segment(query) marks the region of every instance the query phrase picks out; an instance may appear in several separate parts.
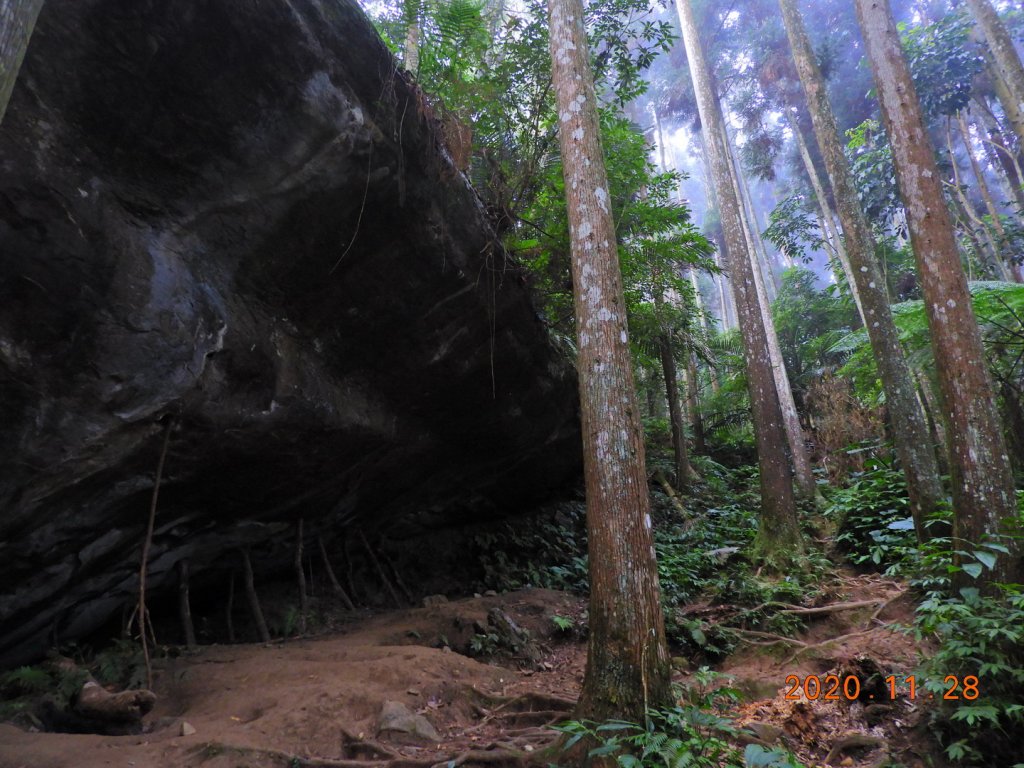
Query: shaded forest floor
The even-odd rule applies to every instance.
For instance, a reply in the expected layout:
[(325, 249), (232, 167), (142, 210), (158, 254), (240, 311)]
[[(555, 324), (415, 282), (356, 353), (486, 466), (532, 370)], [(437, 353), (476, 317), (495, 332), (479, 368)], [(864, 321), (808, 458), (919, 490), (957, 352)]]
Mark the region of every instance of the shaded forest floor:
[[(34, 732), (0, 723), (0, 767), (199, 766), (222, 768), (317, 765), (350, 768), (414, 768), (461, 761), (466, 765), (516, 765), (538, 757), (556, 734), (544, 726), (567, 719), (582, 682), (587, 643), (576, 634), (559, 631), (553, 616), (584, 625), (585, 600), (562, 591), (533, 589), (443, 603), (433, 607), (354, 615), (338, 632), (266, 645), (205, 646), (194, 653), (158, 660), (155, 687), (159, 700), (141, 736), (107, 736)], [(788, 746), (808, 766), (829, 764), (846, 766), (935, 765), (937, 750), (921, 726), (928, 702), (890, 699), (883, 678), (911, 674), (918, 652), (911, 636), (893, 629), (893, 624), (910, 625), (914, 607), (901, 584), (877, 576), (842, 573), (818, 595), (830, 605), (870, 602), (862, 607), (808, 614), (806, 629), (790, 639), (750, 636), (744, 646), (717, 667), (745, 695), (731, 714), (745, 729), (738, 742)], [(468, 650), (495, 607), (531, 633), (535, 655), (500, 654), (487, 662), (451, 649)], [(787, 675), (858, 676), (863, 693), (860, 701), (786, 701)], [(424, 717), (436, 728), (438, 738), (413, 734), (378, 730), (386, 701), (401, 704), (397, 711)], [(675, 678), (682, 684), (692, 681), (695, 671), (687, 661), (676, 659)], [(698, 604), (688, 609), (712, 621), (716, 607)], [(537, 763), (557, 762), (557, 756), (544, 755)]]

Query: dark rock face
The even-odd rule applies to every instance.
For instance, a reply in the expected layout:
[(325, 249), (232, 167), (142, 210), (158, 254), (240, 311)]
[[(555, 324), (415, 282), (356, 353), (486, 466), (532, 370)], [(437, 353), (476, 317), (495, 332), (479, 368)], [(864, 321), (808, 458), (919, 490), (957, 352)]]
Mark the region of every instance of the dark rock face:
[(79, 637), (135, 598), (138, 558), (165, 423), (174, 422), (149, 569), (152, 589), (169, 586), (176, 561), (187, 556), (194, 574), (217, 566), (233, 548), (274, 539), (287, 521), (303, 517), (310, 531), (335, 536), (350, 525), (389, 530), (392, 538), (527, 508), (576, 479), (580, 463), (574, 375), (551, 345), (515, 270), (493, 238), (476, 197), (445, 154), (429, 107), (404, 77), (353, 0), (183, 2), (178, 0), (47, 0), (0, 134), (0, 666), (38, 657), (49, 643)]

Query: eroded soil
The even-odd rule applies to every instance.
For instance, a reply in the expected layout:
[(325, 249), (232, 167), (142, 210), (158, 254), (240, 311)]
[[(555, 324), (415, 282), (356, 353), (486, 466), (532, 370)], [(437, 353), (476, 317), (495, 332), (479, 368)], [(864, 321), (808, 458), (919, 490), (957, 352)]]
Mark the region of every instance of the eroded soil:
[[(544, 724), (565, 720), (582, 681), (586, 652), (584, 641), (557, 633), (551, 616), (581, 617), (586, 606), (578, 597), (547, 590), (527, 590), (503, 595), (459, 600), (433, 607), (357, 616), (340, 632), (267, 645), (206, 646), (193, 654), (161, 660), (156, 670), (157, 709), (146, 718), (147, 734), (115, 737), (34, 732), (0, 723), (0, 768), (96, 768), (103, 766), (224, 768), (315, 765), (415, 768), (462, 759), (462, 765), (506, 765), (539, 753), (554, 737)], [(911, 638), (890, 628), (892, 622), (909, 623), (912, 606), (900, 585), (875, 577), (846, 575), (829, 594), (832, 604), (875, 600), (877, 605), (809, 616), (808, 630), (791, 642), (750, 635), (750, 646), (722, 665), (748, 697), (734, 714), (740, 723), (751, 724), (759, 739), (793, 748), (808, 766), (821, 765), (831, 751), (834, 765), (877, 766), (889, 759), (916, 768), (935, 750), (919, 729), (924, 703), (879, 695), (878, 701), (786, 701), (787, 675), (859, 675), (863, 686), (871, 674), (909, 674), (918, 652)], [(542, 658), (525, 670), (514, 657), (486, 663), (443, 647), (463, 648), (492, 607), (500, 607), (536, 637)], [(399, 702), (428, 719), (442, 737), (440, 743), (412, 746), (377, 733), (381, 709), (386, 701)], [(679, 668), (676, 679), (685, 683), (693, 669)]]

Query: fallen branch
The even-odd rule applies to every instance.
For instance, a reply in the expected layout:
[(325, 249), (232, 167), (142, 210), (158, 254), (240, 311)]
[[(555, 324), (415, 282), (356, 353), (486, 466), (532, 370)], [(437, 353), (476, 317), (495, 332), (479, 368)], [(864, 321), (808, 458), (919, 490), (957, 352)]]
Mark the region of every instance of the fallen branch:
[(659, 484), (677, 511), (686, 517), (689, 516), (685, 508), (674, 489), (669, 482), (663, 471), (659, 470), (654, 473), (653, 477)]

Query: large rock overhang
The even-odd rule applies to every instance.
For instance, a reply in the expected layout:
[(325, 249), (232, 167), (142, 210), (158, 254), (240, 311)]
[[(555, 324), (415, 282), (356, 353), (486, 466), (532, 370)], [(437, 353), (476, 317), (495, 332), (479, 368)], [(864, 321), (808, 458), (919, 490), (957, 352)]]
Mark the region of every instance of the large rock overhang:
[(191, 2), (160, 0), (46, 0), (0, 136), (0, 666), (28, 660), (53, 642), (83, 635), (135, 597), (139, 553), (164, 429), (172, 430), (151, 558), (150, 583), (156, 591), (170, 582), (176, 561), (188, 557), (194, 572), (216, 565), (228, 549), (276, 536), (282, 522), (299, 519), (328, 534), (353, 524), (390, 528), (395, 537), (526, 509), (575, 481), (580, 469), (576, 387), (571, 365), (550, 343), (518, 271), (500, 247), (471, 188), (447, 156), (430, 109), (352, 0), (304, 0)]

